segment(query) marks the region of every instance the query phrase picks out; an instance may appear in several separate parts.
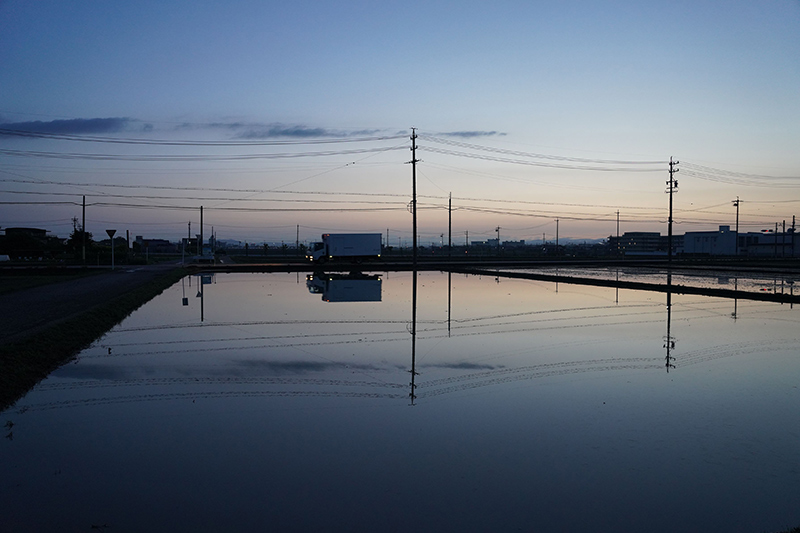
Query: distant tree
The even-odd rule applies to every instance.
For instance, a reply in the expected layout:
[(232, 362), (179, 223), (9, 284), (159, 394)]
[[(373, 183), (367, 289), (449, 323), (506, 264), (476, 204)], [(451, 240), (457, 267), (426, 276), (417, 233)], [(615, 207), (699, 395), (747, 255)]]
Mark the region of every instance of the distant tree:
[(94, 243), (91, 232), (84, 232), (81, 228), (76, 227), (67, 241), (67, 251), (74, 254), (76, 257), (80, 257), (82, 254), (84, 234), (85, 234), (86, 249), (87, 253), (93, 249)]

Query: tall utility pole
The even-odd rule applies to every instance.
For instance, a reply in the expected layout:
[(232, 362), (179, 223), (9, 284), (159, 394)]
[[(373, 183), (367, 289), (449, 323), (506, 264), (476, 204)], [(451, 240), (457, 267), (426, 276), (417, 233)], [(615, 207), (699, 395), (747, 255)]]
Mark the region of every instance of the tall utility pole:
[(559, 254), (559, 219), (556, 219), (556, 256), (560, 255)]
[(619, 216), (620, 212), (621, 211), (617, 210), (616, 215), (616, 254), (619, 255), (620, 249), (620, 245), (619, 238), (620, 240), (619, 229)]
[(203, 244), (204, 239), (203, 236), (203, 206), (200, 206), (200, 237), (198, 245), (199, 250), (197, 254), (201, 256), (204, 255)]
[(786, 231), (786, 223), (785, 218), (782, 223), (782, 237), (781, 244), (781, 257), (785, 257)]
[[(84, 194), (82, 204), (82, 263), (85, 268), (86, 266), (86, 221), (85, 217), (86, 209), (85, 195)], [(112, 247), (113, 249), (113, 242)]]
[(498, 256), (500, 253), (500, 234), (499, 232), (501, 228), (499, 226), (496, 227), (497, 237), (497, 250)]
[(449, 194), (448, 215), (448, 257), (452, 257), (452, 193)]
[(413, 267), (416, 271), (417, 259), (417, 204), (416, 181), (416, 163), (420, 161), (416, 157), (416, 138), (417, 140), (416, 128), (412, 128), (412, 134), (410, 138), (412, 142), (411, 150), (412, 152), (412, 160), (409, 162), (412, 166), (412, 195), (411, 208), (413, 220), (412, 225), (412, 259)]
[(669, 181), (667, 181), (667, 189), (666, 191), (669, 195), (669, 208), (668, 231), (668, 262), (671, 267), (673, 252), (673, 233), (672, 229), (673, 221), (673, 193), (678, 191), (678, 181), (674, 179), (674, 174), (680, 170), (675, 167), (679, 164), (679, 161), (673, 161), (673, 157), (670, 157), (669, 168)]
[(736, 199), (733, 202), (733, 206), (736, 207), (736, 227), (735, 231), (736, 235), (735, 254), (737, 257), (739, 254), (739, 208), (740, 200), (738, 195)]

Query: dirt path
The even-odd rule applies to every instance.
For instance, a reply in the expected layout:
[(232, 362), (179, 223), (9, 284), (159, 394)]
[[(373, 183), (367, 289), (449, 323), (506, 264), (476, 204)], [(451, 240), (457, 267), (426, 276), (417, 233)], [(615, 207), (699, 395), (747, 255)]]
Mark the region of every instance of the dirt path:
[(174, 269), (176, 265), (152, 265), (142, 267), (120, 268), (116, 270), (0, 295), (0, 341), (7, 342), (16, 341), (34, 334), (40, 330), (82, 313), (145, 284)]

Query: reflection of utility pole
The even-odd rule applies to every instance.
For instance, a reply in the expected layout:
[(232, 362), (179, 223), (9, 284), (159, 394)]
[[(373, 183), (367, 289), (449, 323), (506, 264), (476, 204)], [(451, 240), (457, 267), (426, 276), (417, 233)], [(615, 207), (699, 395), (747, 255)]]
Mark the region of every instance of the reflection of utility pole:
[(675, 368), (671, 361), (672, 361), (671, 350), (675, 348), (675, 338), (671, 336), (671, 308), (672, 304), (671, 279), (672, 274), (668, 271), (667, 276), (667, 328), (666, 335), (664, 338), (664, 348), (666, 348), (666, 361), (665, 366), (668, 373), (671, 368)]
[(415, 356), (416, 334), (416, 323), (417, 301), (417, 271), (414, 267), (412, 274), (412, 321), (411, 326), (412, 348), (411, 374), (410, 391), (409, 396), (411, 400), (411, 405), (413, 405), (416, 398), (415, 389), (416, 389), (415, 378), (418, 374), (415, 366), (416, 360)]
[(739, 205), (740, 203), (739, 196), (737, 196), (736, 200), (733, 201), (733, 204), (736, 208), (736, 234), (735, 255), (738, 256), (739, 254)]
[[(738, 317), (738, 296), (734, 296), (734, 312), (732, 313), (732, 317), (735, 321)], [(738, 277), (734, 277), (734, 292), (738, 291)]]
[(448, 325), (448, 337), (450, 337), (451, 331), (451, 303), (452, 281), (452, 272), (448, 271), (448, 311), (447, 315), (448, 317), (447, 321)]
[(670, 268), (672, 263), (673, 247), (672, 229), (673, 221), (673, 193), (678, 191), (678, 182), (674, 178), (674, 173), (676, 173), (680, 170), (674, 167), (680, 162), (674, 161), (671, 156), (669, 164), (669, 181), (667, 181), (667, 189), (666, 191), (669, 195), (669, 208), (668, 231), (668, 263)]

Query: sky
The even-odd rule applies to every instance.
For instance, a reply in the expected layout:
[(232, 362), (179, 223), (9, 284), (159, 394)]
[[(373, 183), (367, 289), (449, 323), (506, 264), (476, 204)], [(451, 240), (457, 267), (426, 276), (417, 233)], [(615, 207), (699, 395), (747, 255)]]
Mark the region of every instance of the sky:
[(173, 240), (198, 232), (202, 204), (204, 235), (246, 242), (310, 242), (324, 232), (381, 232), (391, 245), (411, 243), (412, 131), (415, 127), (418, 232), (422, 243), (447, 243), (450, 226), (454, 244), (495, 238), (533, 242), (560, 239), (600, 239), (624, 231), (667, 231), (669, 160), (674, 158), (679, 191), (673, 196), (675, 234), (736, 225), (735, 198), (740, 197), (739, 231), (760, 231), (791, 220), (800, 206), (800, 1), (534, 1), (460, 2), (188, 1), (77, 2), (0, 0), (0, 227), (39, 227), (66, 238), (81, 220), (83, 196), (86, 200), (86, 229), (99, 237), (107, 230)]

